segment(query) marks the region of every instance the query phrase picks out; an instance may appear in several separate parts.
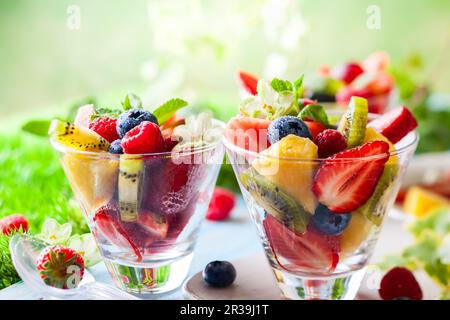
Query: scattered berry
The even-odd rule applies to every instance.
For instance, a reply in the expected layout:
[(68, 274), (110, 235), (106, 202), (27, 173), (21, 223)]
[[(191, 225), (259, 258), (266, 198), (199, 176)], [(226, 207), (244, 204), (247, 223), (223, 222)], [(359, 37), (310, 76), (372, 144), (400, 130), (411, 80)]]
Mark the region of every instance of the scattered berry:
[(235, 195), (231, 192), (223, 188), (216, 187), (213, 193), (212, 197), (206, 216), (207, 220), (219, 221), (228, 219), (231, 212), (235, 205)]
[(332, 77), (336, 79), (341, 80), (347, 84), (349, 84), (360, 75), (364, 73), (364, 71), (360, 65), (355, 63), (348, 63), (350, 64), (345, 64), (339, 65), (333, 68), (331, 72)]
[(420, 286), (411, 271), (403, 267), (395, 267), (385, 274), (381, 281), (379, 292), (380, 296), (383, 300), (406, 300), (405, 298), (412, 300), (421, 300), (423, 296)]
[(119, 137), (116, 128), (117, 119), (108, 117), (99, 117), (101, 118), (96, 118), (94, 121), (89, 124), (89, 128), (97, 133), (109, 142), (111, 142), (110, 143), (120, 138)]
[(321, 204), (319, 204), (316, 209), (314, 214), (312, 218), (314, 225), (318, 230), (326, 234), (331, 235), (338, 235), (342, 233), (346, 229), (350, 222), (352, 215), (350, 214), (338, 214), (331, 211), (325, 206)]
[(22, 215), (16, 214), (15, 214), (5, 217), (0, 220), (0, 232), (6, 235), (9, 235), (15, 231), (22, 230), (20, 231), (27, 232), (29, 228), (29, 223), (26, 218)]
[(318, 152), (319, 158), (327, 158), (346, 149), (347, 147), (346, 139), (339, 131), (331, 129), (327, 129), (317, 135), (317, 137), (313, 140), (318, 147)]
[(323, 131), (327, 129), (324, 125), (318, 122), (312, 121), (305, 121), (306, 126), (307, 125), (310, 132), (312, 136), (313, 140), (315, 140), (318, 134)]
[(159, 126), (152, 122), (145, 121), (140, 124), (131, 130), (126, 133), (122, 140), (121, 144), (124, 152), (128, 154), (138, 154), (153, 153), (164, 152), (165, 150), (164, 140), (161, 133)]
[(269, 125), (268, 132), (268, 137), (271, 144), (273, 144), (290, 134), (311, 139), (312, 138), (307, 125), (303, 121), (296, 117), (292, 116), (283, 116), (276, 119)]
[(123, 149), (121, 145), (121, 140), (119, 139), (115, 140), (110, 144), (108, 151), (113, 154), (123, 154)]
[(36, 261), (37, 269), (41, 278), (47, 285), (62, 289), (69, 289), (76, 288), (82, 279), (84, 274), (84, 262), (82, 256), (74, 250), (70, 248), (58, 245), (56, 246), (50, 246), (46, 248), (41, 252)]
[(158, 125), (158, 121), (154, 115), (148, 111), (140, 109), (130, 109), (120, 115), (117, 121), (117, 132), (120, 138), (123, 138), (127, 132), (128, 132), (132, 129), (137, 126), (144, 121), (148, 121)]
[(230, 286), (234, 281), (236, 277), (236, 271), (234, 267), (230, 262), (224, 261), (214, 261), (209, 263), (208, 263), (202, 273), (204, 281), (208, 284), (213, 287), (217, 287), (221, 288)]

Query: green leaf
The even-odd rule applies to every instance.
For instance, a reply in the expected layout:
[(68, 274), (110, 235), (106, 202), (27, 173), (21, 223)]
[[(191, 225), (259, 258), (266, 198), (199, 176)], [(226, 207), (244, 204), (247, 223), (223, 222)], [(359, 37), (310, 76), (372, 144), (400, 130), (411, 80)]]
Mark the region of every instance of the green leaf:
[(48, 131), (50, 126), (51, 120), (30, 120), (22, 125), (21, 129), (26, 132), (39, 136), (46, 137), (48, 136)]
[(136, 95), (132, 93), (130, 93), (125, 96), (124, 101), (121, 102), (122, 106), (125, 111), (130, 109), (135, 108), (142, 109), (142, 102), (139, 96)]
[(175, 112), (184, 107), (188, 105), (188, 103), (187, 102), (183, 100), (178, 98), (174, 98), (166, 102), (154, 110), (153, 114), (157, 119), (159, 124), (161, 125), (167, 121)]
[(286, 80), (282, 80), (277, 78), (273, 78), (271, 82), (271, 85), (273, 89), (279, 93), (288, 92), (292, 92), (293, 90), (293, 88), (292, 83)]
[(303, 83), (304, 78), (304, 74), (302, 74), (294, 83), (294, 88), (297, 93), (300, 89), (301, 90)]
[(322, 106), (318, 105), (310, 104), (312, 105), (308, 105), (304, 108), (302, 110), (299, 115), (299, 119), (306, 120), (318, 122), (328, 127), (330, 126), (327, 114)]

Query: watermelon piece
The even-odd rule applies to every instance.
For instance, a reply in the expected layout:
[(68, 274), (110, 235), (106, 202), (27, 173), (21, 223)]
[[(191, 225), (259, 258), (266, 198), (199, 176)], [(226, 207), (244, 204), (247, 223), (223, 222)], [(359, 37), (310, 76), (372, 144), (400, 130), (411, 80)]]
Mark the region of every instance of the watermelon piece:
[(270, 120), (243, 116), (236, 116), (229, 121), (225, 133), (227, 140), (239, 147), (254, 152), (260, 152), (268, 148), (270, 145), (268, 138), (268, 128), (271, 122)]

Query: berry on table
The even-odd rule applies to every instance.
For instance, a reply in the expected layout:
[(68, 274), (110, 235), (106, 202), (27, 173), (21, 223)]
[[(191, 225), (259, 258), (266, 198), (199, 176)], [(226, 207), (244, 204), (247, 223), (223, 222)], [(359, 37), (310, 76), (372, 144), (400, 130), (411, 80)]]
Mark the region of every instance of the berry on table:
[(220, 187), (216, 187), (213, 193), (211, 201), (208, 210), (206, 214), (206, 219), (216, 221), (220, 221), (228, 219), (230, 214), (232, 210), (235, 205), (235, 196), (232, 192)]
[(108, 117), (99, 117), (101, 118), (96, 118), (94, 121), (89, 124), (89, 129), (93, 130), (94, 131), (105, 139), (110, 143), (118, 139), (119, 139), (119, 137), (116, 128), (117, 119)]
[(151, 112), (140, 109), (130, 109), (120, 115), (117, 121), (117, 132), (120, 138), (124, 137), (126, 133), (144, 121), (148, 121), (158, 125), (158, 122), (155, 116)]
[(221, 288), (230, 286), (234, 281), (236, 277), (236, 271), (234, 267), (230, 262), (224, 261), (214, 261), (209, 263), (208, 263), (203, 271), (202, 275), (205, 282), (212, 287), (216, 287)]
[(268, 130), (268, 137), (271, 144), (273, 144), (290, 134), (311, 139), (312, 138), (307, 125), (303, 121), (296, 117), (292, 116), (283, 116), (276, 119), (269, 125)]
[(339, 131), (331, 129), (327, 129), (318, 134), (314, 141), (318, 147), (318, 156), (321, 158), (327, 158), (346, 149), (347, 147), (346, 139)]
[(422, 300), (423, 296), (422, 291), (419, 284), (415, 278), (411, 271), (403, 267), (395, 267), (385, 274), (381, 281), (380, 286), (379, 292), (380, 296), (383, 300), (406, 300), (405, 298), (412, 300)]
[(165, 151), (165, 146), (161, 131), (158, 125), (152, 122), (145, 121), (126, 133), (122, 140), (121, 144), (124, 152), (128, 154), (135, 154), (156, 153)]

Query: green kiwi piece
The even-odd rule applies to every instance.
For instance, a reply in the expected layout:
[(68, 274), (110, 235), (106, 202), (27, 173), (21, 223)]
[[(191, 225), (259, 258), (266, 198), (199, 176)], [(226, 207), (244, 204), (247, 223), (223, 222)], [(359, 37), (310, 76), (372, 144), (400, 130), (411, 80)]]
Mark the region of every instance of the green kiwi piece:
[(361, 145), (364, 141), (367, 123), (368, 113), (368, 103), (366, 99), (359, 97), (351, 97), (351, 99), (346, 112), (342, 117), (338, 127), (338, 131), (342, 133), (346, 139), (348, 148), (352, 148)]
[(281, 190), (277, 185), (271, 182), (259, 174), (254, 169), (250, 169), (241, 173), (240, 178), (242, 184), (249, 192), (260, 206), (262, 206), (268, 213), (272, 215), (288, 227), (292, 227), (295, 231), (301, 233), (305, 232), (310, 216), (304, 208), (288, 195)]
[(123, 154), (120, 158), (118, 186), (118, 197), (119, 201), (120, 217), (122, 221), (129, 222), (137, 221), (140, 205), (142, 193), (142, 185), (144, 168), (142, 160), (133, 158), (133, 156)]

